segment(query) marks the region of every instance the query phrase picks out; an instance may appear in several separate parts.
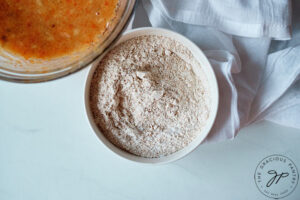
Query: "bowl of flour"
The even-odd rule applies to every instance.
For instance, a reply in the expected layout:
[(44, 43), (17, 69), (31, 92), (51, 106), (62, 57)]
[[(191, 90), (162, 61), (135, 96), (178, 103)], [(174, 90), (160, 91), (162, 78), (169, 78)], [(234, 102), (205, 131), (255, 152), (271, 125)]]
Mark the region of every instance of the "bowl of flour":
[(91, 68), (87, 79), (85, 91), (85, 102), (88, 119), (94, 131), (102, 142), (111, 150), (122, 157), (132, 161), (155, 164), (172, 162), (188, 154), (204, 141), (213, 125), (217, 112), (219, 99), (217, 82), (213, 69), (202, 51), (193, 43), (182, 35), (168, 30), (157, 28), (139, 28), (124, 33), (120, 40), (96, 61)]

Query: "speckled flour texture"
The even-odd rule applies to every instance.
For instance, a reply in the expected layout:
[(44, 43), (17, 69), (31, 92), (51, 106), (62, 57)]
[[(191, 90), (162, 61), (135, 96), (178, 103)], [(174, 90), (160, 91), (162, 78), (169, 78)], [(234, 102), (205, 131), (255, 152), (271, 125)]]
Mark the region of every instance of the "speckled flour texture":
[[(140, 36), (120, 44), (110, 51), (101, 61), (95, 72), (91, 83), (90, 96), (90, 104), (95, 122), (103, 134), (116, 146), (133, 154), (144, 157), (159, 157), (168, 155), (180, 150), (186, 146), (200, 134), (210, 114), (210, 95), (208, 84), (200, 65), (194, 58), (189, 50), (180, 43), (167, 37), (154, 36)], [(195, 74), (193, 68), (198, 70), (199, 74)]]

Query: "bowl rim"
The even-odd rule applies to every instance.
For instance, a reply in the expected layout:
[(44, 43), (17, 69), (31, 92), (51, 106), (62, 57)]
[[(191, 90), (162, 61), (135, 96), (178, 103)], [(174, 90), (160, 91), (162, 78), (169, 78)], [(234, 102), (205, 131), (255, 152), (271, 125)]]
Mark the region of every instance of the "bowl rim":
[[(137, 4), (137, 0), (127, 0), (122, 16), (119, 21), (114, 27), (109, 34), (105, 39), (99, 46), (99, 51), (91, 55), (89, 59), (84, 62), (81, 61), (71, 63), (67, 66), (63, 68), (60, 68), (56, 70), (49, 71), (45, 73), (22, 73), (12, 70), (7, 70), (4, 68), (0, 67), (0, 80), (18, 83), (36, 83), (50, 81), (62, 78), (66, 76), (74, 73), (83, 69), (91, 64), (112, 45), (117, 42), (120, 37), (129, 24), (133, 16), (134, 11)], [(71, 66), (75, 63), (77, 63), (77, 65), (73, 67)]]
[[(143, 27), (134, 29), (124, 32), (120, 38), (115, 44), (110, 46), (92, 65), (88, 73), (85, 84), (84, 97), (84, 101), (86, 113), (89, 123), (92, 128), (94, 132), (102, 143), (109, 149), (117, 155), (122, 158), (136, 163), (149, 164), (164, 164), (176, 161), (184, 157), (196, 149), (205, 139), (209, 133), (215, 121), (217, 114), (219, 103), (219, 92), (217, 80), (215, 73), (211, 65), (201, 49), (194, 43), (184, 36), (176, 32), (167, 29), (150, 27)], [(211, 108), (210, 115), (204, 129), (201, 132), (201, 134), (185, 147), (182, 149), (167, 156), (156, 158), (147, 158), (135, 155), (121, 149), (117, 147), (108, 140), (101, 132), (98, 128), (94, 120), (92, 112), (90, 108), (90, 89), (91, 81), (99, 63), (104, 56), (113, 48), (119, 44), (127, 40), (136, 37), (143, 35), (159, 35), (167, 37), (176, 40), (189, 49), (194, 56), (200, 64), (204, 70), (206, 74), (210, 86), (211, 100), (212, 104)], [(197, 57), (193, 54), (197, 53)]]

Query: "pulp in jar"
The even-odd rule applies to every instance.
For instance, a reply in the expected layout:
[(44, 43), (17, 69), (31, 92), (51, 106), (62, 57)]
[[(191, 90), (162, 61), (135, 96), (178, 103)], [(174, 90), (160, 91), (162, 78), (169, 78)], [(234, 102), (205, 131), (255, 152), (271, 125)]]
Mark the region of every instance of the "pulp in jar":
[(68, 54), (85, 48), (100, 41), (102, 35), (105, 31), (110, 22), (115, 18), (119, 0), (0, 0), (0, 44), (2, 48), (10, 52), (21, 56), (26, 59), (30, 58), (47, 59), (63, 56)]

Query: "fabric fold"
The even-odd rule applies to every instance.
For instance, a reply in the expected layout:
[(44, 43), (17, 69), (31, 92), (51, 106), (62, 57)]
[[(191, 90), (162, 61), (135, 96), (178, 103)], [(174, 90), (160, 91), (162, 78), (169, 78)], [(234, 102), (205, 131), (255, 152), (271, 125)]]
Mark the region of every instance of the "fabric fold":
[[(271, 39), (285, 40), (291, 38), (291, 0), (268, 0), (264, 1), (256, 0), (251, 1), (235, 0), (217, 0), (213, 1), (205, 0), (186, 1), (176, 0), (142, 0), (142, 6), (138, 9), (144, 9), (151, 25), (172, 30), (182, 34), (191, 40), (200, 47), (208, 58), (215, 72), (219, 86), (220, 98), (219, 109), (215, 123), (205, 142), (217, 142), (234, 138), (240, 129), (251, 123), (265, 119), (282, 124), (300, 128), (296, 119), (300, 117), (300, 97), (300, 85), (297, 81), (299, 77), (300, 65), (299, 57), (300, 53), (297, 45), (268, 55)], [(284, 118), (283, 115), (290, 115)]]
[(282, 40), (287, 40), (291, 38), (291, 0), (263, 0), (265, 1), (257, 0), (246, 1), (236, 0), (216, 0), (212, 1), (208, 0), (195, 0), (191, 1), (173, 0), (143, 0), (144, 5), (148, 11), (149, 7), (149, 4), (151, 4), (166, 18), (170, 21), (174, 21), (194, 25), (207, 26), (226, 33), (239, 36), (256, 38), (261, 37), (267, 37)]

